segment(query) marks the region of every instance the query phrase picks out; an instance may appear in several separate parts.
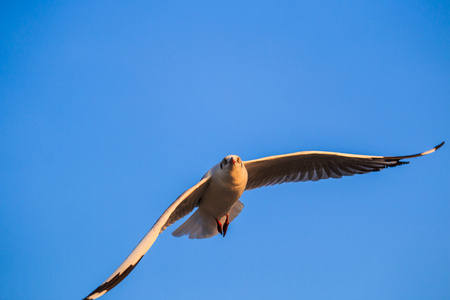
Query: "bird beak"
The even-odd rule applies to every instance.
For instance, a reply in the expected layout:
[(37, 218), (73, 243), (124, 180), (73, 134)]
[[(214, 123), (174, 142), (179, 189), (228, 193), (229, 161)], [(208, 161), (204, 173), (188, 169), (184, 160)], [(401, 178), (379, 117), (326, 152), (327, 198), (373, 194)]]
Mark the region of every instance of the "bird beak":
[(235, 158), (230, 158), (229, 163), (235, 164), (237, 162), (233, 159)]

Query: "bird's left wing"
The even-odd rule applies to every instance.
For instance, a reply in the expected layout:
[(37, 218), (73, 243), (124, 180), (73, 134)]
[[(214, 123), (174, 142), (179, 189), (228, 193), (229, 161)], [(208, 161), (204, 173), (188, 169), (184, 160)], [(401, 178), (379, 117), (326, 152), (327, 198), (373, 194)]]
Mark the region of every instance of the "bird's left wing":
[(152, 245), (160, 233), (167, 227), (193, 210), (198, 204), (200, 198), (207, 187), (210, 179), (209, 172), (196, 185), (186, 191), (177, 198), (161, 216), (156, 222), (150, 230), (126, 259), (109, 278), (83, 300), (95, 299), (101, 296), (113, 288), (118, 284), (132, 271)]
[(378, 156), (358, 155), (332, 152), (314, 151), (306, 151), (282, 155), (272, 156), (244, 162), (246, 168), (248, 173), (248, 180), (246, 190), (249, 190), (260, 187), (288, 182), (309, 181), (313, 181), (330, 178), (339, 178), (356, 174), (362, 174), (380, 170), (387, 167), (392, 167), (408, 163), (400, 160), (429, 154), (440, 148), (444, 143), (443, 141), (441, 144), (427, 151), (418, 154), (403, 156)]

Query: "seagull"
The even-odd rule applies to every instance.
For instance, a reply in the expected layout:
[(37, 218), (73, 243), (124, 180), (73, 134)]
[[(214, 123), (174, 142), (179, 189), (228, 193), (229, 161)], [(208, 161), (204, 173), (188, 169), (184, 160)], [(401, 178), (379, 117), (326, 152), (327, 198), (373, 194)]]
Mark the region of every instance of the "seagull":
[(154, 243), (156, 239), (165, 229), (197, 208), (195, 212), (171, 234), (177, 237), (187, 235), (192, 239), (210, 238), (218, 234), (225, 237), (229, 225), (239, 214), (245, 205), (239, 200), (244, 191), (251, 190), (256, 188), (290, 182), (309, 181), (314, 181), (331, 178), (338, 178), (377, 171), (389, 167), (393, 167), (410, 163), (402, 160), (426, 155), (434, 152), (446, 142), (443, 142), (437, 146), (427, 151), (418, 154), (402, 156), (380, 156), (358, 155), (333, 152), (315, 151), (306, 151), (266, 157), (254, 160), (244, 161), (237, 155), (227, 155), (222, 161), (211, 168), (198, 183), (184, 192), (170, 205), (140, 242), (125, 260), (114, 272), (110, 277), (85, 298), (83, 300), (96, 299), (112, 289), (118, 284), (131, 272)]

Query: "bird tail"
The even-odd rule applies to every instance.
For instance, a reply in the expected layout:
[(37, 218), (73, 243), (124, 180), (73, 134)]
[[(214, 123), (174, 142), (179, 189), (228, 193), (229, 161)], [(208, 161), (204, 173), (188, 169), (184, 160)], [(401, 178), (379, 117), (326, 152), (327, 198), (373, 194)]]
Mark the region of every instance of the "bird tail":
[[(217, 229), (217, 225), (215, 219), (211, 216), (203, 214), (198, 208), (187, 220), (171, 234), (176, 237), (180, 237), (184, 235), (189, 235), (189, 238), (194, 239), (200, 239), (213, 237), (219, 233)], [(231, 209), (229, 213), (229, 223), (243, 210), (244, 204), (238, 200)]]

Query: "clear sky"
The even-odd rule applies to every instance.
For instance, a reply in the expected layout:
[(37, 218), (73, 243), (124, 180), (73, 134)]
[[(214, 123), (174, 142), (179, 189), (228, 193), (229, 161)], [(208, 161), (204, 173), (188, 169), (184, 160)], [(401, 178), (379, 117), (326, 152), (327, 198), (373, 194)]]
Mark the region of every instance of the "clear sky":
[[(171, 202), (227, 154), (237, 154), (244, 160), (305, 150), (318, 150), (377, 155), (405, 155), (425, 151), (450, 138), (450, 5), (448, 1), (317, 1), (218, 1), (5, 1), (0, 4), (0, 299), (82, 299), (105, 280), (131, 251)], [(432, 155), (411, 160), (411, 164), (367, 175), (263, 188), (243, 193), (244, 210), (229, 227), (227, 236), (201, 240), (171, 237), (171, 233), (181, 221), (164, 232), (132, 273), (103, 299), (450, 299), (450, 147), (449, 143)]]

